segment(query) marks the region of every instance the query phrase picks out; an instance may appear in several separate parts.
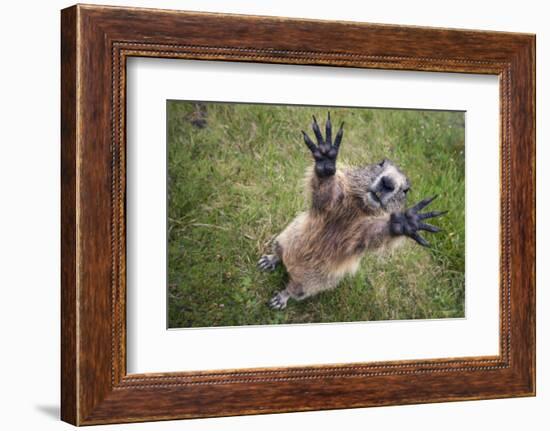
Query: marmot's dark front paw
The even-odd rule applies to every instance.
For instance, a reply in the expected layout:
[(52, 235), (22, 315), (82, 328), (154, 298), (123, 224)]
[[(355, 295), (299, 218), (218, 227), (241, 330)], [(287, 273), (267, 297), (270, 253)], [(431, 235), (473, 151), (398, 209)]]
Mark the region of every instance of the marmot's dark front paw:
[(390, 232), (394, 235), (404, 235), (413, 239), (419, 244), (428, 248), (430, 244), (417, 232), (421, 230), (434, 233), (439, 232), (441, 229), (435, 226), (422, 222), (426, 219), (440, 216), (446, 213), (448, 211), (434, 211), (421, 214), (418, 212), (421, 210), (432, 202), (437, 196), (432, 196), (434, 197), (424, 199), (411, 208), (404, 212), (394, 213), (390, 215)]
[(259, 269), (270, 272), (274, 271), (279, 263), (280, 263), (280, 260), (278, 256), (272, 254), (270, 255), (263, 255), (259, 260), (257, 264)]
[(268, 303), (269, 307), (275, 310), (280, 310), (285, 309), (289, 298), (289, 294), (284, 290), (275, 294)]
[(336, 171), (336, 161), (343, 134), (343, 122), (332, 144), (332, 128), (329, 112), (325, 128), (326, 130), (324, 139), (316, 119), (314, 116), (313, 121), (312, 128), (317, 140), (317, 145), (310, 139), (306, 132), (302, 131), (305, 143), (310, 150), (315, 160), (315, 171), (318, 177), (326, 177), (334, 175)]

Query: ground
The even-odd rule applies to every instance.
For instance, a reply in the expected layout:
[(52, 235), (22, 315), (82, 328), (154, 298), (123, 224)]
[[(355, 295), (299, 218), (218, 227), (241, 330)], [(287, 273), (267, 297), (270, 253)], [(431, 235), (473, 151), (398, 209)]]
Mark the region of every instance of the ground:
[(168, 101), (167, 105), (168, 123), (168, 283), (169, 327), (197, 327), (464, 317), (464, 249), (465, 201), (464, 114), (460, 112), (406, 110), (330, 108), (334, 126), (345, 120), (345, 132), (338, 163), (356, 166), (377, 162), (385, 158), (392, 160), (407, 174), (413, 185), (407, 199), (410, 205), (428, 196), (439, 195), (429, 209), (449, 209), (448, 214), (433, 221), (444, 230), (438, 234), (424, 234), (433, 246), (427, 250), (408, 239), (405, 246), (390, 255), (369, 255), (364, 258), (359, 273), (345, 279), (338, 288), (301, 302), (290, 302), (284, 311), (271, 311), (266, 304), (273, 294), (285, 286), (286, 276), (283, 267), (272, 273), (259, 272), (256, 266), (257, 259), (269, 249), (268, 244), (308, 203), (303, 191), (303, 177), (307, 167), (313, 165), (311, 154), (302, 141), (300, 130), (310, 131), (312, 113), (324, 122), (329, 108), (215, 103), (200, 105), (192, 102)]

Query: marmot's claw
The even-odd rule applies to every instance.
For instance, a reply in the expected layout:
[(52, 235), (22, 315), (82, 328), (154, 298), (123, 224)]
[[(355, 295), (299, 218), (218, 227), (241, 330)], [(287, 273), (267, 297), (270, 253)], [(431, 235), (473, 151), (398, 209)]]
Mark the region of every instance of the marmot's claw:
[(404, 235), (410, 237), (422, 246), (426, 247), (430, 246), (429, 242), (424, 239), (419, 233), (419, 231), (424, 231), (434, 233), (440, 232), (441, 228), (421, 221), (423, 220), (440, 216), (448, 212), (446, 211), (433, 211), (425, 213), (420, 213), (418, 212), (431, 203), (437, 196), (432, 196), (434, 197), (424, 199), (406, 211), (401, 213), (392, 213), (390, 220), (390, 230), (393, 235)]
[(419, 219), (422, 220), (429, 218), (438, 217), (447, 213), (448, 211), (446, 210), (444, 211), (433, 211), (421, 214), (418, 214)]
[(416, 232), (410, 235), (410, 237), (416, 241), (419, 245), (426, 247), (430, 247), (430, 243), (427, 241), (420, 235)]
[(312, 127), (317, 143), (316, 145), (312, 139), (308, 136), (306, 132), (302, 131), (304, 142), (311, 152), (315, 161), (315, 172), (320, 177), (326, 177), (334, 175), (336, 171), (336, 161), (339, 149), (343, 136), (343, 122), (333, 142), (332, 139), (332, 126), (329, 113), (326, 123), (326, 130), (324, 138), (314, 115)]
[(275, 270), (277, 265), (279, 261), (277, 257), (273, 255), (263, 255), (259, 260), (257, 264), (258, 268), (261, 270), (270, 272)]
[(438, 197), (439, 196), (435, 195), (430, 198), (426, 198), (419, 202), (409, 210), (410, 212), (415, 213), (416, 213), (421, 210), (425, 207), (429, 205), (432, 201)]
[(274, 295), (268, 303), (269, 307), (275, 310), (281, 310), (285, 308), (287, 304), (289, 297), (288, 295), (283, 294), (283, 292), (278, 292), (278, 293)]
[(432, 225), (427, 223), (422, 223), (422, 222), (418, 224), (418, 229), (433, 233), (437, 233), (441, 231), (441, 228)]

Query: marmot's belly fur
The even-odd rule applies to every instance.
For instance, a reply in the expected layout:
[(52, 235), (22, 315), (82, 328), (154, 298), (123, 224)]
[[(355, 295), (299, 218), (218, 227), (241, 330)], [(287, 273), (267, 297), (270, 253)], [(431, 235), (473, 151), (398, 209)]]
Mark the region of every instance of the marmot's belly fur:
[(288, 273), (292, 287), (291, 291), (295, 293), (296, 299), (301, 299), (315, 294), (321, 291), (335, 287), (345, 275), (353, 273), (357, 270), (364, 251), (362, 233), (366, 217), (337, 223), (333, 220), (308, 212), (304, 212), (297, 216), (276, 239), (274, 244), (275, 252), (282, 261)]

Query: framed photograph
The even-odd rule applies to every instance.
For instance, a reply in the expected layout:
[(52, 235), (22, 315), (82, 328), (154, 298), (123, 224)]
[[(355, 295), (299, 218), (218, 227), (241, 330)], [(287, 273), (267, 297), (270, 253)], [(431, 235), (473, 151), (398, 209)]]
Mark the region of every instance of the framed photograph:
[(82, 425), (528, 396), (535, 395), (535, 35), (81, 5), (62, 10), (62, 185), (62, 420)]

